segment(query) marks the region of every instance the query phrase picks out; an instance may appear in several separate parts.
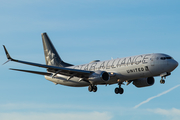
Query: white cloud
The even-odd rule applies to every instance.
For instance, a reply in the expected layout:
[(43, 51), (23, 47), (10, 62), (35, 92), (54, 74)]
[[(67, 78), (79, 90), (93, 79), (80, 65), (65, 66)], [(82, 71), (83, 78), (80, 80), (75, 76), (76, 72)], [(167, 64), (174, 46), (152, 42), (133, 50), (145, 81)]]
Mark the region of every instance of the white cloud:
[(166, 110), (166, 109), (157, 108), (157, 109), (150, 110), (149, 108), (149, 110), (155, 113), (168, 116), (179, 116), (180, 118), (180, 109), (173, 108), (171, 109)]
[(105, 120), (109, 120), (113, 117), (112, 116), (110, 113), (104, 112), (86, 112), (70, 113), (19, 113), (15, 112), (17, 113), (0, 113), (0, 120), (13, 120), (11, 119), (16, 120), (51, 120), (49, 119), (54, 120), (98, 120), (102, 119)]
[(7, 111), (5, 112), (14, 111), (29, 112), (33, 111), (33, 112), (37, 111), (40, 112), (44, 111), (49, 112), (66, 111), (71, 111), (75, 112), (82, 111), (87, 112), (92, 111), (105, 112), (110, 110), (111, 111), (115, 110), (119, 111), (125, 108), (117, 107), (105, 106), (83, 105), (85, 104), (80, 105), (76, 104), (78, 105), (72, 104), (50, 104), (34, 103), (7, 103), (5, 104), (0, 104), (0, 112), (2, 112)]
[(147, 109), (147, 111), (149, 111), (153, 113), (161, 115), (166, 116), (167, 119), (170, 120), (179, 120), (180, 118), (180, 109), (173, 108), (171, 109), (164, 109), (158, 108), (156, 109)]
[(42, 109), (46, 110), (47, 109), (76, 109), (74, 108), (78, 109), (76, 108), (80, 109), (80, 106), (69, 105), (57, 104), (48, 104), (32, 103), (7, 103), (5, 104), (0, 104), (0, 110), (29, 110), (36, 109), (34, 110)]

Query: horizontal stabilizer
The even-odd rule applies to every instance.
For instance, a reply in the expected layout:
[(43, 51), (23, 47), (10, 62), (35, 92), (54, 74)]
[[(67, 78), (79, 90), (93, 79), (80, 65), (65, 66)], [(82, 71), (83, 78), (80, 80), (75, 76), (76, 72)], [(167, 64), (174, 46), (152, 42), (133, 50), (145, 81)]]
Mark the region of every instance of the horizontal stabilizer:
[(16, 69), (10, 68), (10, 70), (12, 70), (24, 72), (33, 73), (34, 74), (45, 75), (49, 76), (53, 74), (52, 73), (42, 72), (34, 71), (26, 70)]

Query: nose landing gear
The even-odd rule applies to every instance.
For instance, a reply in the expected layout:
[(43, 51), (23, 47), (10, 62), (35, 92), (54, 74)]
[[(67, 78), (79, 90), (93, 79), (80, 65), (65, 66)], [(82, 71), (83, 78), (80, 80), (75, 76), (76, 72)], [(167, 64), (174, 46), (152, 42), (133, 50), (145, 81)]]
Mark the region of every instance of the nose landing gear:
[[(168, 72), (163, 73), (160, 75), (161, 76), (161, 80), (160, 81), (161, 84), (165, 84), (165, 80), (164, 79), (166, 79), (166, 76), (168, 76), (172, 74)], [(163, 79), (163, 78), (165, 78)]]
[(162, 78), (160, 81), (161, 84), (165, 84), (165, 80)]

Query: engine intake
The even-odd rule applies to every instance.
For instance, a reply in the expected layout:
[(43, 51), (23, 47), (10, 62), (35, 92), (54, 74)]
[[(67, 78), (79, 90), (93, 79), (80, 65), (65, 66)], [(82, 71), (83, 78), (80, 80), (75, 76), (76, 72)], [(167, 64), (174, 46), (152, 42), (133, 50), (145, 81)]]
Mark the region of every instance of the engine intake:
[(133, 81), (133, 84), (137, 87), (143, 87), (152, 86), (154, 83), (155, 82), (153, 77), (147, 77), (149, 78), (144, 78), (138, 79)]
[(110, 76), (109, 73), (108, 73), (104, 71), (96, 71), (90, 75), (88, 79), (90, 82), (95, 83), (104, 83), (110, 80)]
[(109, 73), (105, 72), (102, 72), (100, 78), (104, 81), (108, 81), (110, 78)]

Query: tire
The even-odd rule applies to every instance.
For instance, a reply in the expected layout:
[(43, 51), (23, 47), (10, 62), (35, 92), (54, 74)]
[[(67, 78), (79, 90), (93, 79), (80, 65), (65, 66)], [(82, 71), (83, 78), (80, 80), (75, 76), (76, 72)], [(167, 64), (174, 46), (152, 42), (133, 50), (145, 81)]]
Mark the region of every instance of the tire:
[(119, 88), (119, 93), (122, 94), (124, 93), (124, 89), (123, 88)]
[(165, 80), (160, 80), (161, 85), (162, 84), (165, 84)]
[(90, 93), (91, 92), (93, 91), (93, 86), (89, 85), (88, 89)]
[(119, 92), (119, 88), (115, 88), (115, 93), (118, 94)]
[(97, 90), (97, 86), (93, 86), (93, 92), (96, 92)]

